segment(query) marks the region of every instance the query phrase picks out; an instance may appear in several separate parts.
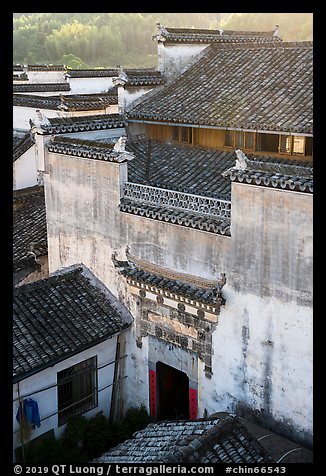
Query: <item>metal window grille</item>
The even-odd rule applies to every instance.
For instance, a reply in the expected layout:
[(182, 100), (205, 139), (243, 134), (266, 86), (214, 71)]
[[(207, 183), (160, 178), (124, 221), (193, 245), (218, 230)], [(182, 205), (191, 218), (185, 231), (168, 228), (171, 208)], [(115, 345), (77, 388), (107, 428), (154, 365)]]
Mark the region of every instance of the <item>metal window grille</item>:
[(57, 374), (58, 394), (58, 426), (63, 425), (71, 415), (80, 415), (96, 407), (98, 403), (98, 398), (97, 389), (98, 385), (97, 380), (97, 356), (93, 357), (61, 371)]

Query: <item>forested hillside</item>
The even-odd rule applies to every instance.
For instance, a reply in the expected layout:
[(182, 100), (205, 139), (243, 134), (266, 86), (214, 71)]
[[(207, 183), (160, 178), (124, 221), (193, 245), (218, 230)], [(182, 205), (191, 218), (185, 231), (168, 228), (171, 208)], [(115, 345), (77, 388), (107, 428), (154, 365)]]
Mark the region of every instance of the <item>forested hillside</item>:
[(312, 40), (312, 14), (302, 13), (244, 13), (240, 14), (218, 13), (27, 13), (23, 14), (15, 13), (13, 20), (13, 62), (24, 64), (44, 63), (65, 64), (73, 68), (102, 67), (116, 67), (119, 63), (125, 67), (146, 67), (157, 66), (157, 44), (150, 39), (157, 32), (156, 21), (160, 21), (163, 25), (171, 27), (198, 28), (208, 28), (268, 30), (272, 30), (275, 24), (280, 24), (280, 35), (287, 41)]

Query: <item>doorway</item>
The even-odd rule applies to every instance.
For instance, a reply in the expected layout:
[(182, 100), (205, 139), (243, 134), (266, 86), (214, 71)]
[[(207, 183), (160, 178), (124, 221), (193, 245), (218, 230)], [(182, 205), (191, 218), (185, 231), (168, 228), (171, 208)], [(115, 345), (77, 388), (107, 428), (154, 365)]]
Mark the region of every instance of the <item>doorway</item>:
[(176, 420), (189, 419), (189, 378), (185, 373), (161, 362), (157, 362), (156, 366), (157, 384), (157, 420)]

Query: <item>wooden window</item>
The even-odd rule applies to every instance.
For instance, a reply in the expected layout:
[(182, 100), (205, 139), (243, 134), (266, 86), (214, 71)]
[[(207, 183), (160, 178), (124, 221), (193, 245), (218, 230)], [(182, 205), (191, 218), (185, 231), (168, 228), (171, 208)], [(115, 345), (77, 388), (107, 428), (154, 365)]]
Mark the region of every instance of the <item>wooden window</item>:
[(240, 149), (244, 148), (244, 132), (240, 131), (236, 131), (235, 134), (235, 146), (237, 149), (242, 148)]
[(245, 149), (249, 149), (254, 150), (255, 144), (255, 133), (253, 132), (245, 132)]
[(280, 153), (291, 154), (292, 148), (292, 143), (291, 136), (287, 135), (288, 136), (282, 135), (280, 135), (279, 150)]
[(191, 143), (191, 129), (188, 127), (181, 127), (180, 130), (180, 141), (183, 142)]
[(293, 155), (303, 155), (305, 152), (305, 137), (301, 136), (293, 136), (293, 147), (292, 152), (293, 150)]
[(230, 147), (234, 147), (234, 131), (230, 130), (226, 130), (225, 133), (225, 146)]
[(175, 141), (187, 143), (192, 143), (192, 128), (188, 127), (174, 126), (172, 126), (172, 140)]
[(309, 142), (307, 148), (306, 146), (307, 138), (303, 136), (280, 135), (279, 148), (279, 152), (284, 154), (295, 155), (313, 155), (308, 153), (309, 151)]
[(172, 129), (172, 140), (174, 141), (178, 141), (179, 139), (179, 127), (177, 126), (173, 126)]
[(224, 144), (226, 147), (230, 147), (238, 149), (249, 149), (253, 150), (254, 146), (255, 132), (234, 131), (230, 130), (225, 130), (225, 140)]
[(58, 426), (63, 425), (71, 415), (80, 415), (88, 411), (97, 406), (97, 357), (93, 357), (61, 371), (57, 373), (58, 396)]
[(256, 147), (258, 151), (274, 152), (278, 152), (279, 150), (279, 136), (278, 134), (258, 133), (257, 136), (257, 142)]

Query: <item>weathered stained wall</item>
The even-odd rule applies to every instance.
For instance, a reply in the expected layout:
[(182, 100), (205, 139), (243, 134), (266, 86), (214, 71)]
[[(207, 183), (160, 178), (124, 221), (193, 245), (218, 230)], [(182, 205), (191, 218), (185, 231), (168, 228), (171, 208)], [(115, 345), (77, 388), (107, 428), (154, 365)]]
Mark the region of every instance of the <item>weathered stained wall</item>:
[[(129, 88), (125, 86), (124, 89), (123, 96), (124, 109), (125, 111), (129, 111), (136, 101), (140, 99), (143, 95), (153, 90), (153, 86), (151, 87), (131, 87)], [(121, 90), (123, 88), (119, 88), (119, 95)]]
[(203, 45), (197, 44), (171, 44), (165, 45), (159, 41), (158, 46), (158, 69), (168, 81), (176, 77), (191, 65), (195, 61), (197, 56), (209, 45), (205, 44)]
[[(198, 357), (198, 381), (199, 415), (227, 410), (249, 413), (263, 423), (301, 442), (311, 443), (312, 424), (312, 195), (236, 183), (232, 184), (232, 217), (231, 238), (119, 212), (120, 186), (127, 174), (126, 166), (110, 163), (49, 153), (49, 175), (45, 175), (45, 184), (49, 237), (49, 272), (81, 261), (95, 273), (134, 315), (135, 321), (126, 343), (131, 357), (125, 364), (128, 378), (124, 385), (124, 398), (126, 402), (148, 405), (148, 394), (145, 383), (148, 373), (149, 337), (140, 337), (139, 328), (144, 310), (150, 311), (152, 307), (131, 294), (124, 278), (115, 271), (111, 258), (113, 251), (117, 251), (118, 258), (125, 259), (125, 248), (129, 244), (131, 254), (154, 264), (187, 274), (216, 280), (220, 272), (225, 272), (227, 281), (223, 289), (226, 305), (222, 306), (216, 327), (211, 329), (212, 363), (212, 375), (209, 379), (204, 372), (205, 360)], [(191, 336), (193, 330), (191, 324), (185, 333)], [(168, 313), (163, 324), (172, 316)]]

